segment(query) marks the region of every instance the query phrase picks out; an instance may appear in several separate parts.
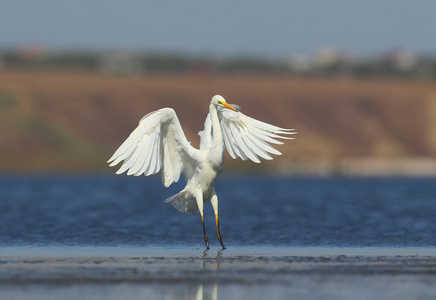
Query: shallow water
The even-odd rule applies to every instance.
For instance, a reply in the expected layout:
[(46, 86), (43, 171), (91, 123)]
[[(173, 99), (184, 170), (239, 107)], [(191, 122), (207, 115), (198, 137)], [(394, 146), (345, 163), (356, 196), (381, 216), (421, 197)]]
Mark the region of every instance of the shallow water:
[(223, 251), (213, 251), (191, 250), (186, 247), (159, 247), (155, 246), (133, 247), (109, 246), (99, 247), (27, 247), (4, 247), (0, 249), (0, 298), (9, 299), (75, 299), (79, 297), (85, 299), (195, 299), (291, 299), (367, 299), (373, 297), (379, 299), (433, 299), (436, 295), (436, 247), (400, 248), (359, 247), (355, 248), (333, 247), (313, 247), (239, 246)]
[(116, 176), (71, 177), (39, 176), (35, 177), (0, 177), (0, 299), (291, 299), (436, 299), (436, 186), (433, 179), (381, 178), (351, 179), (347, 178), (315, 179), (260, 177), (221, 177), (217, 183), (217, 192), (220, 199), (220, 226), (227, 250), (221, 251), (215, 236), (215, 224), (210, 204), (206, 208), (206, 222), (212, 250), (205, 252), (199, 215), (182, 215), (162, 200), (181, 190), (181, 185), (164, 190), (158, 178), (136, 178)]

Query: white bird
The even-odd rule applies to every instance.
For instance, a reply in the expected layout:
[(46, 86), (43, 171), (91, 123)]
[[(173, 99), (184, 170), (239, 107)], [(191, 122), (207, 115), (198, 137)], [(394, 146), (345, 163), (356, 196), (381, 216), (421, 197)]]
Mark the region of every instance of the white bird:
[(224, 151), (225, 147), (232, 158), (249, 159), (256, 163), (260, 163), (259, 157), (269, 160), (273, 159), (269, 154), (282, 155), (268, 143), (283, 144), (275, 138), (292, 139), (281, 135), (288, 134), (295, 134), (294, 129), (285, 129), (256, 120), (245, 115), (236, 109), (236, 105), (229, 105), (221, 95), (216, 95), (212, 98), (203, 131), (199, 132), (200, 138), (200, 150), (191, 146), (184, 133), (174, 110), (170, 108), (163, 108), (148, 114), (140, 120), (139, 125), (116, 151), (108, 161), (112, 167), (123, 161), (121, 168), (115, 174), (120, 174), (128, 170), (127, 175), (138, 176), (142, 174), (147, 176), (161, 172), (162, 183), (167, 187), (178, 181), (182, 172), (187, 182), (185, 188), (177, 194), (164, 201), (171, 202), (174, 207), (184, 213), (199, 212), (202, 220), (204, 239), (208, 250), (209, 244), (204, 222), (203, 207), (207, 200), (210, 199), (215, 215), (218, 239), (224, 250), (225, 247), (220, 234), (218, 216), (218, 199), (214, 186), (217, 175), (223, 170)]

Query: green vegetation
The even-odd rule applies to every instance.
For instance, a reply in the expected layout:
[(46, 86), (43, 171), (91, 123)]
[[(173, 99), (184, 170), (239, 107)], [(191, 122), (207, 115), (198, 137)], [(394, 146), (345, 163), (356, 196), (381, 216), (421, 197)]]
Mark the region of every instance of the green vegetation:
[(290, 74), (304, 76), (337, 76), (370, 77), (375, 76), (436, 79), (436, 55), (420, 55), (400, 50), (396, 50), (380, 55), (365, 57), (351, 57), (333, 48), (323, 49), (312, 55), (289, 55), (289, 57), (273, 59), (267, 57), (244, 55), (219, 57), (206, 55), (198, 56), (186, 55), (182, 53), (160, 52), (105, 52), (79, 51), (52, 52), (31, 48), (29, 49), (8, 49), (0, 50), (0, 65), (3, 69), (76, 70), (107, 73), (121, 75), (152, 73), (180, 74), (193, 73), (202, 75), (213, 74), (237, 74), (246, 73), (277, 74)]

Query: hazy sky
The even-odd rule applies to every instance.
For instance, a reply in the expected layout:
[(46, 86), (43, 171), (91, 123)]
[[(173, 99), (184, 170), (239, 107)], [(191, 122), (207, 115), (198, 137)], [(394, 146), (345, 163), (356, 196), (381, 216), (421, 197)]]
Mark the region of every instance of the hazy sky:
[(158, 50), (181, 50), (189, 53), (240, 54), (247, 53), (263, 55), (285, 55), (289, 53), (313, 52), (321, 46), (332, 45), (355, 54), (370, 54), (388, 50), (397, 47), (428, 53), (436, 53), (436, 0), (359, 0), (253, 0), (249, 1), (227, 0), (214, 1), (206, 0), (176, 0), (172, 1), (116, 0), (0, 0), (0, 47), (17, 46), (33, 43), (40, 44), (52, 49), (67, 48)]

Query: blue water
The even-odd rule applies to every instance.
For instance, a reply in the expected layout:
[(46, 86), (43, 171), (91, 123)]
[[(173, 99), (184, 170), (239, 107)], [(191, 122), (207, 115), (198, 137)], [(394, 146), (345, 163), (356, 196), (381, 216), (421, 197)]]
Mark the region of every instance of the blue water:
[[(261, 176), (223, 176), (218, 179), (216, 189), (219, 197), (220, 223), (223, 240), (227, 247), (246, 245), (269, 246), (338, 246), (342, 247), (379, 246), (411, 247), (436, 246), (436, 180), (432, 178), (332, 178), (328, 179), (288, 178)], [(140, 246), (191, 245), (204, 246), (201, 222), (198, 214), (182, 215), (163, 200), (184, 188), (180, 183), (165, 190), (158, 177), (96, 176), (46, 176), (0, 177), (0, 246), (58, 246)], [(216, 237), (215, 222), (212, 210), (209, 203), (205, 209), (206, 226), (212, 247), (220, 247)]]

